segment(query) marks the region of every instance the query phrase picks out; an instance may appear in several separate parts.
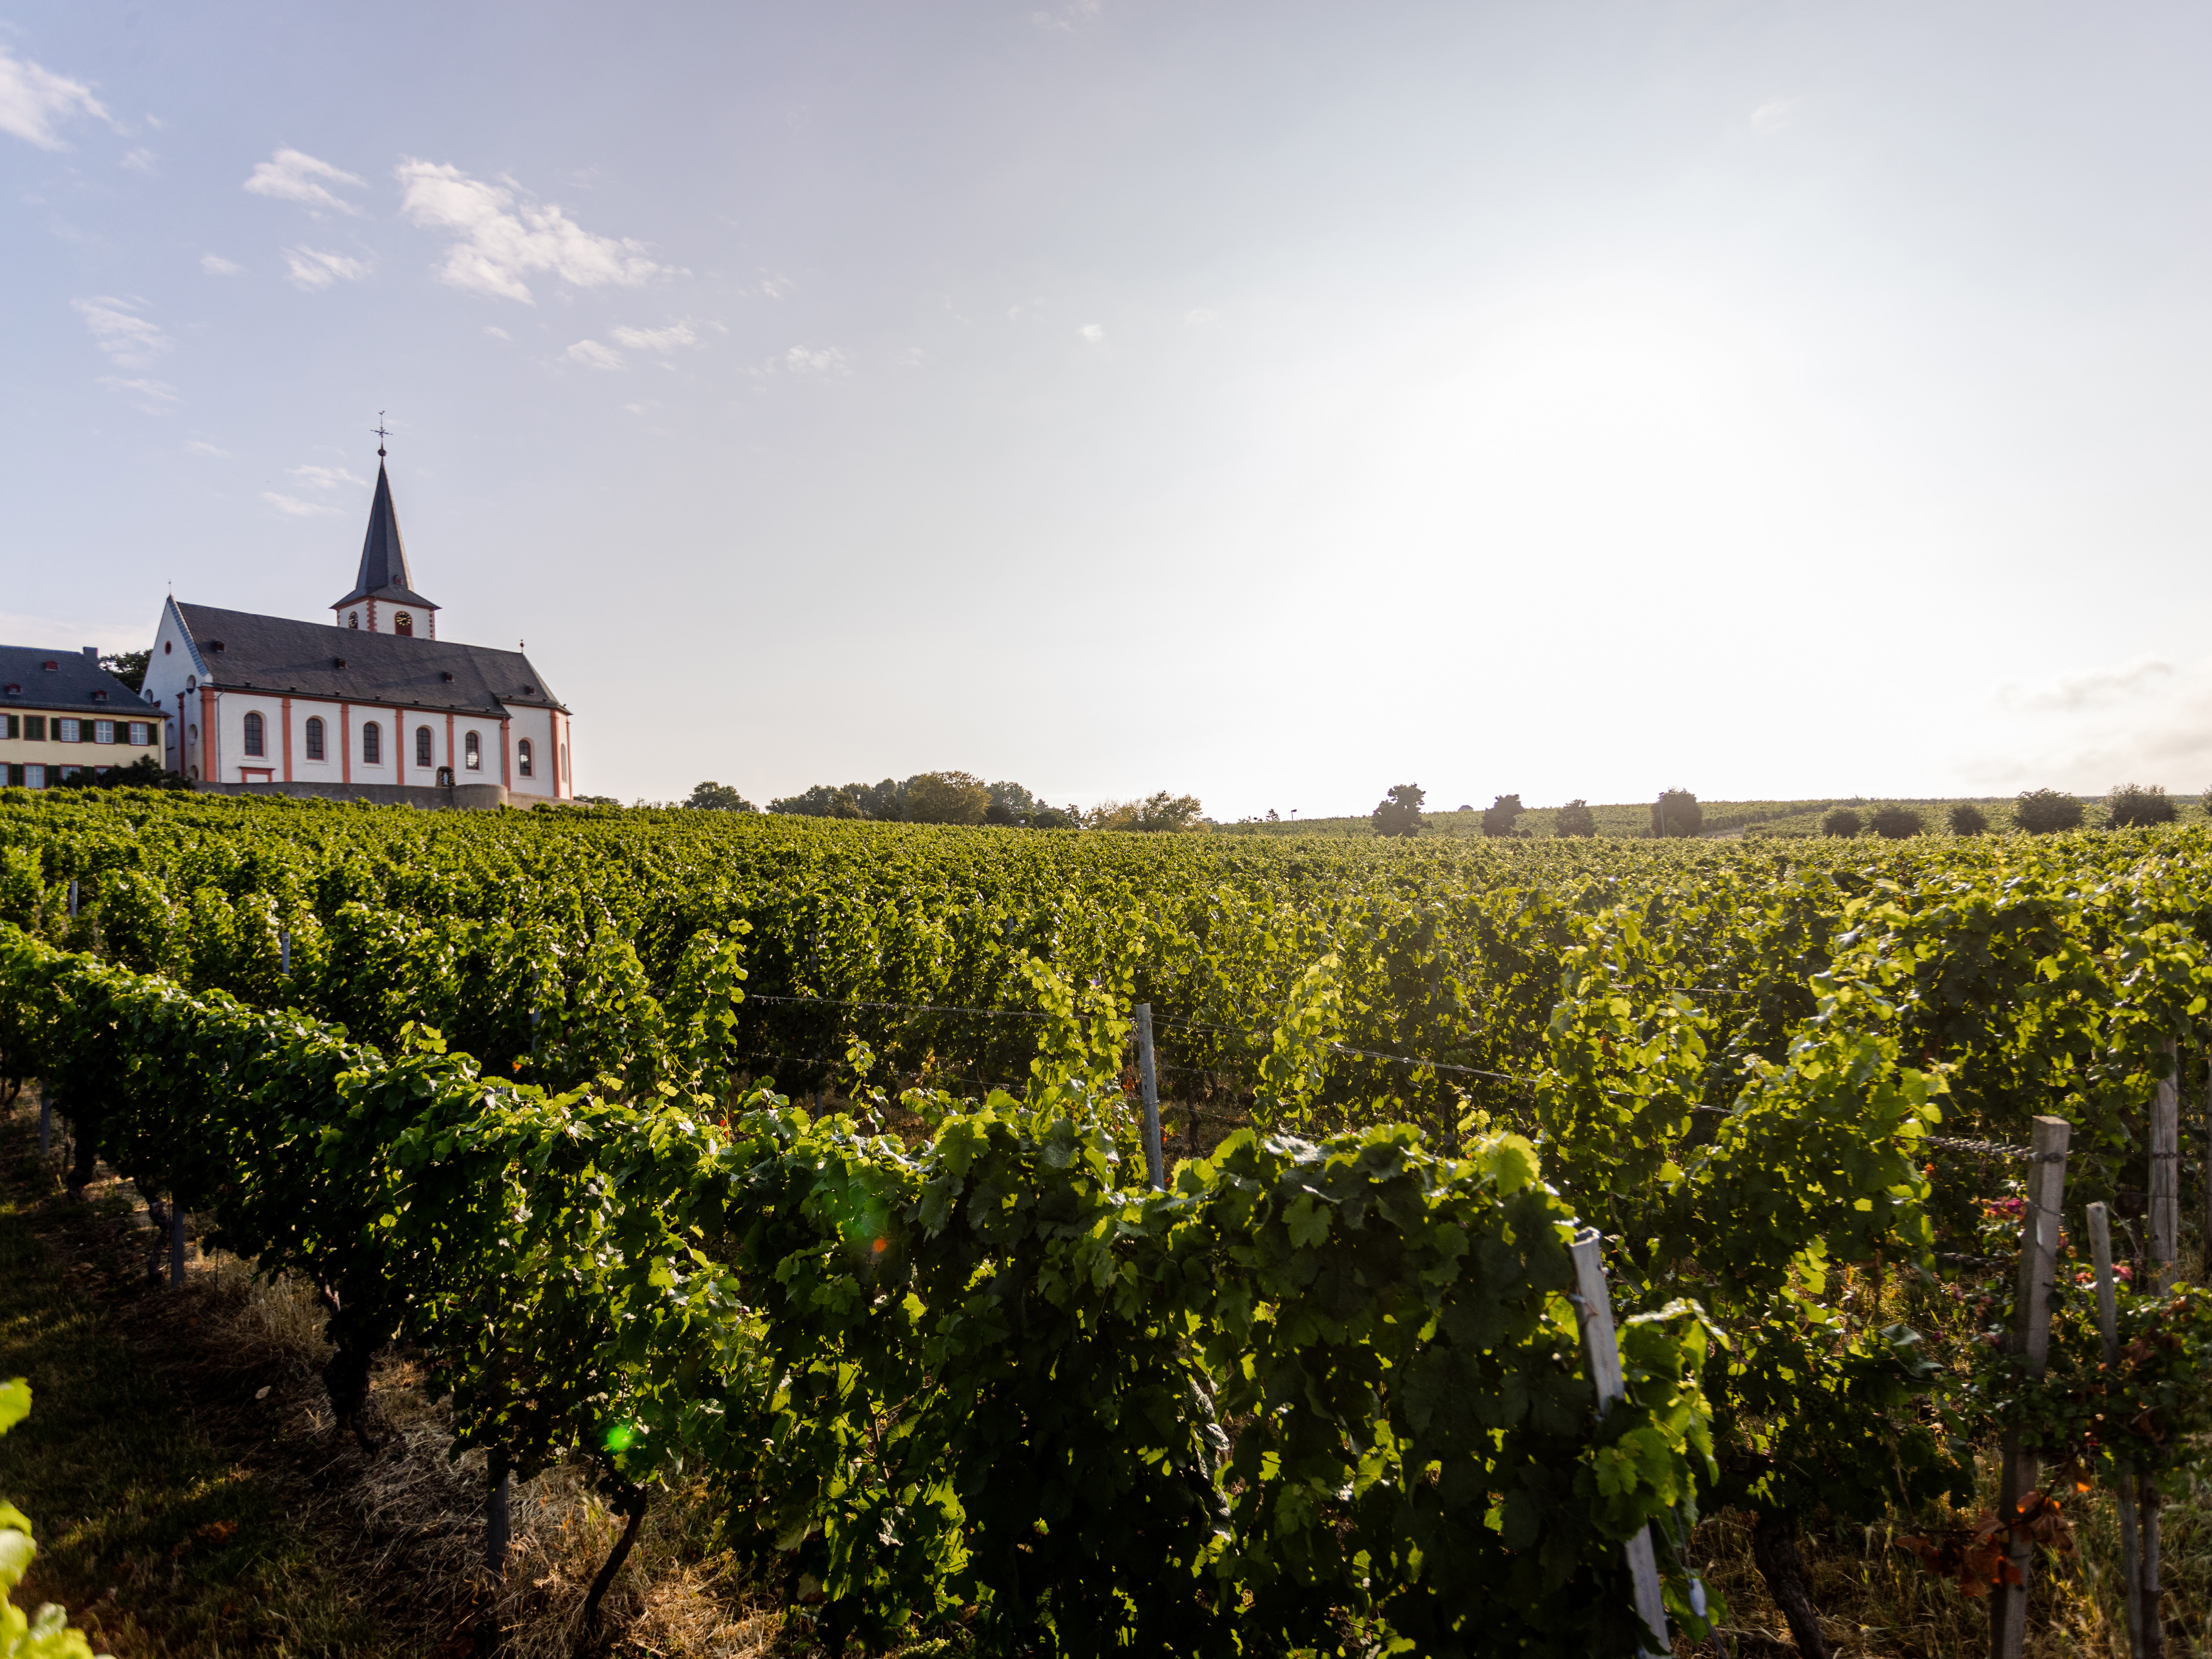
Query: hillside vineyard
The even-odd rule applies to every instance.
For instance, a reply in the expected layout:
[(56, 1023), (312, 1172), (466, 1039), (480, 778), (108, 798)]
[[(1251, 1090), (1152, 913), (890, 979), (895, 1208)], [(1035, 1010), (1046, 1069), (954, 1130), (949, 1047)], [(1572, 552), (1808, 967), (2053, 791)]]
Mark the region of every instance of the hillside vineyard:
[[(678, 1478), (711, 1482), (738, 1540), (831, 1644), (881, 1644), (958, 1626), (987, 1649), (1085, 1653), (1332, 1650), (1401, 1638), (1421, 1653), (1630, 1654), (1640, 1638), (1624, 1545), (1650, 1531), (1676, 1627), (1701, 1633), (1709, 1605), (1686, 1554), (1700, 1510), (1916, 1525), (1972, 1492), (1972, 1456), (2004, 1442), (2178, 1480), (2212, 1316), (2153, 1268), (2120, 1292), (2122, 1322), (2174, 1334), (2131, 1368), (2069, 1367), (2087, 1328), (2061, 1307), (2048, 1382), (2007, 1369), (2008, 1278), (2036, 1119), (2070, 1124), (2063, 1202), (2140, 1215), (2162, 1183), (2202, 1198), (2212, 830), (1826, 844), (1314, 842), (929, 829), (729, 814), (580, 810), (472, 815), (117, 792), (97, 799), (0, 793), (0, 1065), (41, 1084), (77, 1128), (77, 1150), (213, 1218), (218, 1243), (331, 1293), (333, 1403), (348, 1416), (379, 1346), (416, 1344), (453, 1395), (459, 1437), (520, 1476), (580, 1457), (628, 1513)], [(1567, 1245), (1585, 1227), (1602, 1239), (1626, 1393), (1601, 1413), (1583, 1347)], [(1170, 1177), (1151, 1188), (1128, 1079), (1134, 1005), (1157, 1031)], [(2154, 1170), (2152, 1106), (2179, 1091), (2185, 1132)]]

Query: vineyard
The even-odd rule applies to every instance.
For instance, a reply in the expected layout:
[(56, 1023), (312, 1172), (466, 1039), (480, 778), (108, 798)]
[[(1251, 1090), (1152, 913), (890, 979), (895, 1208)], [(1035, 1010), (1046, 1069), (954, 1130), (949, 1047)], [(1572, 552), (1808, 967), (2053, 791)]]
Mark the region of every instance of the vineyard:
[[(98, 1160), (208, 1223), (210, 1244), (314, 1286), (329, 1316), (331, 1403), (356, 1432), (371, 1361), (395, 1344), (422, 1356), (495, 1485), (580, 1463), (629, 1523), (678, 1485), (711, 1491), (727, 1542), (824, 1647), (1110, 1653), (1634, 1654), (1656, 1617), (1693, 1643), (1728, 1620), (1696, 1568), (1700, 1519), (1739, 1514), (1801, 1652), (1825, 1651), (1798, 1554), (1807, 1528), (1897, 1524), (1953, 1594), (2023, 1617), (2079, 1488), (2124, 1488), (2139, 1529), (2138, 1651), (2204, 1612), (2156, 1593), (2159, 1504), (2195, 1478), (2212, 1303), (2177, 1279), (2202, 1247), (2212, 984), (2212, 830), (1858, 842), (1277, 839), (966, 830), (676, 811), (452, 814), (122, 792), (70, 799), (0, 791), (0, 1073), (40, 1081), (83, 1178)], [(2096, 1281), (2087, 1243), (2109, 1220), (2121, 1261)], [(1146, 1077), (1158, 1078), (1160, 1181), (1148, 1158)]]

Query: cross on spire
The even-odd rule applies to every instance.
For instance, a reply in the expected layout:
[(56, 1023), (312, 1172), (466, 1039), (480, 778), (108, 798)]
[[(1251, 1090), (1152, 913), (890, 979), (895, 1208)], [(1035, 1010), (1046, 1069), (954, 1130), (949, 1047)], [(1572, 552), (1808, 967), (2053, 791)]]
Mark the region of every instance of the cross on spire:
[(378, 452), (380, 459), (386, 456), (385, 441), (388, 435), (384, 419), (386, 411), (380, 410), (380, 423), (378, 428), (374, 429), (380, 439), (380, 447)]

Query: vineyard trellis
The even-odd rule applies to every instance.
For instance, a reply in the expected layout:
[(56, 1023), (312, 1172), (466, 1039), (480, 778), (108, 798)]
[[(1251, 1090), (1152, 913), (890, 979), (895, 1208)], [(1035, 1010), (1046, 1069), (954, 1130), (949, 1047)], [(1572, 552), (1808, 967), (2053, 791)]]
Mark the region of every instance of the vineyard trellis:
[[(1475, 1638), (1419, 1567), (1449, 1548), (1524, 1639), (1573, 1644), (1552, 1601), (1519, 1601), (1480, 1561), (1577, 1537), (1565, 1601), (1638, 1639), (1617, 1542), (1654, 1523), (1674, 1619), (1700, 1627), (1681, 1553), (1700, 1505), (1752, 1511), (1759, 1558), (1806, 1651), (1820, 1641), (1793, 1541), (1804, 1516), (1870, 1521), (1967, 1495), (1966, 1443), (2004, 1437), (2155, 1485), (2202, 1400), (2177, 1385), (2206, 1351), (2191, 1291), (2144, 1281), (2115, 1291), (2118, 1325), (2163, 1336), (2115, 1374), (2083, 1369), (2060, 1274), (2048, 1382), (1984, 1343), (1944, 1373), (1914, 1330), (1856, 1315), (1848, 1286), (2009, 1260), (2007, 1169), (2037, 1116), (2069, 1126), (2069, 1208), (2179, 1190), (2191, 1148), (2149, 1121), (2204, 1052), (2209, 844), (2201, 831), (1835, 848), (1670, 846), (1425, 849), (931, 831), (641, 813), (474, 819), (248, 802), (0, 802), (0, 916), (17, 927), (8, 982), (72, 987), (49, 1019), (16, 996), (0, 1049), (70, 1108), (76, 1147), (215, 1214), (220, 1238), (332, 1293), (333, 1401), (354, 1401), (370, 1352), (402, 1334), (437, 1359), (463, 1428), (522, 1478), (559, 1455), (590, 1459), (620, 1505), (681, 1467), (712, 1468), (824, 1633), (878, 1640), (902, 1620), (965, 1615), (994, 1640), (1045, 1627), (1060, 1646), (1202, 1640), (1237, 1588), (1240, 1641), (1297, 1643), (1331, 1617), (1371, 1620), (1440, 1651)], [(1615, 1510), (1534, 1498), (1535, 1534), (1492, 1485), (1479, 1540), (1426, 1513), (1408, 1464), (1424, 1351), (1386, 1355), (1372, 1300), (1283, 1359), (1333, 1366), (1333, 1415), (1267, 1463), (1266, 1395), (1242, 1396), (1302, 1273), (1358, 1275), (1373, 1188), (1421, 1191), (1479, 1242), (1491, 1206), (1533, 1190), (1604, 1237), (1631, 1373), (1651, 1379), (1651, 1462), (1623, 1451), (1554, 1316), (1529, 1307), (1583, 1397), (1567, 1460)], [(1054, 1550), (1007, 1528), (1081, 1492), (969, 1491), (961, 1474), (884, 1455), (915, 1436), (915, 1381), (1013, 1389), (1039, 1423), (1089, 1406), (1020, 1396), (1023, 1353), (1096, 1352), (1103, 1321), (1117, 1334), (1109, 1365), (1184, 1437), (1108, 1447), (1181, 1486), (1099, 1486), (1137, 1510), (1092, 1520), (1141, 1578), (1167, 1538), (1214, 1598), (1110, 1609), (1051, 1577)], [(1231, 1079), (1249, 1125), (1148, 1197), (1146, 1120), (1120, 1087), (1140, 1005), (1152, 1015), (1158, 1074)], [(1093, 1175), (1054, 1226), (1091, 1231), (1004, 1237), (927, 1196), (957, 1158), (983, 1158), (1001, 1206)], [(908, 1218), (884, 1249), (924, 1313), (989, 1292), (994, 1347), (963, 1348), (848, 1256), (854, 1215)], [(738, 1081), (749, 1055), (791, 1067), (854, 1111), (817, 1119)], [(2002, 1567), (1938, 1537), (1928, 1549), (1967, 1589), (2008, 1591)], [(1305, 1456), (1340, 1460), (1353, 1498), (1282, 1474)], [(746, 1158), (749, 1186), (710, 1216), (697, 1184)], [(819, 1511), (755, 1514), (742, 1493), (814, 1492)], [(2094, 1402), (2125, 1396), (2141, 1432), (2090, 1432)], [(1455, 1297), (1492, 1271), (1472, 1243), (1447, 1277)], [(1362, 1589), (1322, 1533), (1367, 1540)], [(1212, 1335), (1162, 1349), (1160, 1331), (1191, 1319)], [(1027, 1079), (963, 1103), (961, 1077)], [(1288, 1529), (1260, 1546), (1255, 1492)]]

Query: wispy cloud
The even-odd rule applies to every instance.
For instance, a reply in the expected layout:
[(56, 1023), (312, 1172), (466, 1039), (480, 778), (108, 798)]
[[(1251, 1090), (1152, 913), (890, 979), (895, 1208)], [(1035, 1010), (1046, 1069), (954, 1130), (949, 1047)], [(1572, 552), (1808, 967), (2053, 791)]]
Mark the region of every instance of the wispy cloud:
[(1077, 331), (1078, 335), (1086, 344), (1096, 347), (1105, 344), (1105, 331), (1102, 325), (1094, 323), (1080, 325)]
[(1194, 327), (1207, 326), (1218, 320), (1219, 312), (1208, 308), (1196, 308), (1186, 312), (1183, 319), (1186, 325)]
[(327, 210), (357, 216), (361, 210), (332, 192), (331, 185), (362, 186), (366, 181), (303, 152), (289, 149), (279, 149), (270, 161), (258, 163), (243, 186), (247, 192), (295, 202), (318, 211)]
[(603, 370), (614, 370), (623, 367), (623, 360), (620, 355), (594, 340), (586, 339), (575, 343), (568, 348), (566, 355), (572, 360), (591, 368)]
[(495, 325), (486, 325), (483, 330), (486, 335), (504, 342), (512, 342), (512, 337), (504, 330)]
[(260, 492), (261, 498), (285, 515), (301, 518), (326, 515), (337, 513), (340, 509), (330, 505), (305, 501), (272, 491)]
[(170, 347), (170, 339), (155, 323), (143, 315), (143, 301), (112, 295), (72, 301), (72, 307), (82, 319), (96, 345), (119, 368), (143, 368)]
[(155, 175), (159, 169), (159, 159), (155, 153), (148, 149), (138, 148), (127, 151), (118, 164), (126, 169), (135, 171), (150, 177)]
[(166, 416), (183, 401), (168, 384), (146, 379), (125, 379), (116, 377), (102, 377), (99, 384), (130, 397), (135, 407), (149, 415)]
[(588, 233), (556, 205), (518, 197), (518, 187), (477, 180), (453, 167), (410, 160), (396, 169), (404, 189), (402, 211), (415, 225), (456, 235), (438, 272), (441, 280), (467, 291), (533, 304), (526, 276), (543, 273), (579, 288), (640, 285), (669, 270), (647, 258), (642, 243)]
[(795, 284), (787, 278), (778, 276), (763, 279), (758, 286), (758, 291), (765, 297), (779, 301), (795, 291)]
[(215, 276), (227, 276), (238, 274), (245, 269), (242, 265), (210, 252), (202, 255), (200, 267), (205, 274)]
[(1780, 131), (1794, 124), (1797, 105), (1794, 100), (1778, 98), (1771, 100), (1754, 109), (1749, 118), (1751, 128), (1754, 132), (1765, 134)]
[(666, 353), (680, 347), (697, 344), (698, 336), (688, 322), (679, 322), (665, 328), (649, 330), (618, 325), (611, 331), (612, 337), (619, 343), (630, 349)]
[(325, 489), (335, 489), (345, 484), (367, 489), (368, 482), (342, 467), (329, 467), (307, 464), (288, 469), (289, 475), (300, 479), (307, 486)]
[(327, 289), (339, 280), (358, 281), (368, 276), (370, 267), (365, 263), (341, 254), (301, 247), (283, 249), (287, 265), (288, 278), (302, 289), (312, 291)]
[(1079, 26), (1094, 21), (1103, 10), (1102, 0), (1073, 0), (1056, 11), (1038, 10), (1032, 13), (1032, 22), (1039, 28), (1048, 32), (1071, 33)]
[(2095, 669), (2039, 686), (2004, 685), (1997, 692), (2000, 703), (2023, 710), (2045, 713), (2075, 714), (2108, 708), (2161, 689), (2177, 672), (2171, 663), (2144, 656), (2114, 667)]
[(920, 347), (911, 347), (900, 354), (897, 361), (904, 366), (917, 368), (924, 367), (935, 360), (930, 353)]
[(184, 446), (185, 452), (188, 453), (221, 459), (233, 459), (231, 453), (206, 441), (194, 439), (187, 441)]
[(0, 45), (0, 129), (44, 149), (60, 150), (70, 148), (55, 130), (57, 124), (79, 116), (97, 118), (114, 126), (113, 119), (93, 95), (87, 84), (55, 73), (33, 62), (14, 56), (3, 45)]
[(840, 375), (851, 374), (851, 365), (842, 350), (833, 347), (816, 349), (794, 345), (783, 355), (782, 364), (790, 373), (799, 374)]

